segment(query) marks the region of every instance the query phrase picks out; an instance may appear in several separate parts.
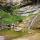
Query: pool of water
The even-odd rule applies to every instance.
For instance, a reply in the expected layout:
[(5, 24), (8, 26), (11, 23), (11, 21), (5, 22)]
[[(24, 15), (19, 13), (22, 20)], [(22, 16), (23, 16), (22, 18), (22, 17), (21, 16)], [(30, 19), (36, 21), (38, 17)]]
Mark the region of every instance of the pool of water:
[(0, 36), (0, 40), (5, 40), (5, 37), (4, 36)]

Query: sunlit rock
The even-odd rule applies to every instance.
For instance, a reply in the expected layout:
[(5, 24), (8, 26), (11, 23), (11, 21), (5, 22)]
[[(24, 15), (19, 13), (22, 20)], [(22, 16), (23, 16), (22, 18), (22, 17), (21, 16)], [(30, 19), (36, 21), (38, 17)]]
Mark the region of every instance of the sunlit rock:
[(0, 40), (5, 40), (5, 37), (4, 36), (0, 36)]
[(40, 6), (38, 5), (34, 6), (30, 5), (23, 7), (19, 9), (18, 14), (22, 16), (29, 16), (31, 14), (35, 14), (40, 13)]
[(32, 26), (34, 29), (36, 29), (34, 28), (40, 29), (40, 15), (33, 21), (35, 21), (33, 25)]
[(14, 30), (17, 31), (17, 32), (22, 30), (22, 28), (20, 27), (15, 27)]

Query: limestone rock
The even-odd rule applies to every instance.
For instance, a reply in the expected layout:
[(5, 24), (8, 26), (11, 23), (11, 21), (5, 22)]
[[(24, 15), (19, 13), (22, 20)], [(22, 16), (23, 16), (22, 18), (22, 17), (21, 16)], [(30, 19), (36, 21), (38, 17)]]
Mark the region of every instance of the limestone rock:
[(7, 3), (15, 5), (15, 4), (20, 5), (24, 5), (32, 2), (29, 0), (0, 0), (0, 4), (5, 5), (5, 3)]
[(31, 14), (36, 14), (40, 12), (40, 6), (38, 5), (34, 6), (30, 5), (23, 7), (19, 9), (18, 14), (22, 16), (27, 16)]
[(36, 29), (34, 28), (40, 29), (40, 14), (36, 19), (34, 25), (33, 23), (32, 28), (33, 28)]
[(17, 32), (22, 30), (22, 28), (20, 27), (15, 27), (14, 30), (17, 31)]

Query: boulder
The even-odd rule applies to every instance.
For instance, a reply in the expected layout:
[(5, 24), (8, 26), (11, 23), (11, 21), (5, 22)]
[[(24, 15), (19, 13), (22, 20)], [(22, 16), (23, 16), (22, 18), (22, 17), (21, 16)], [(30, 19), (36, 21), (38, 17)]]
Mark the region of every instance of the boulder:
[(22, 28), (20, 27), (15, 27), (14, 30), (18, 32), (22, 30)]
[(18, 15), (25, 16), (29, 16), (31, 14), (36, 14), (40, 12), (40, 6), (39, 5), (33, 6), (35, 5), (31, 6), (33, 5), (30, 5), (23, 7), (17, 10), (20, 10), (18, 11)]
[(33, 25), (32, 26), (33, 29), (37, 28), (35, 29), (40, 29), (40, 15), (36, 18), (37, 19), (33, 21), (35, 21)]

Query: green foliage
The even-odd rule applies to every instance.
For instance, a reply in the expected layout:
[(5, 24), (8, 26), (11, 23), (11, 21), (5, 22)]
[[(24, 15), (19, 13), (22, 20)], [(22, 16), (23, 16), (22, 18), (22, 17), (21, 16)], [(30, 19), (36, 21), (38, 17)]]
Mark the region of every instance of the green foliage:
[(3, 21), (3, 23), (7, 23), (12, 24), (10, 23), (15, 23), (23, 17), (17, 16), (10, 16), (10, 17), (2, 19)]
[(0, 11), (0, 23), (8, 24), (15, 23), (18, 21), (18, 22), (22, 22), (22, 21), (24, 17), (15, 15), (18, 13), (18, 10), (20, 7), (16, 5), (14, 6), (10, 5), (10, 6), (5, 5)]
[(10, 15), (8, 13), (2, 10), (0, 12), (0, 16), (3, 17), (8, 17)]
[(20, 22), (18, 23), (20, 23), (24, 20), (20, 19), (16, 21)]
[(20, 7), (16, 5), (15, 6), (11, 5), (5, 5), (3, 8), (3, 10), (11, 15), (15, 15), (19, 12), (18, 11), (17, 9)]
[(0, 23), (7, 23), (5, 24), (10, 23), (8, 24), (17, 22), (17, 18), (19, 20), (22, 18), (19, 16), (15, 16), (16, 13), (17, 15), (17, 10), (19, 7), (18, 6), (14, 6), (10, 5), (8, 6), (6, 5), (1, 8), (3, 9), (0, 9)]
[(18, 16), (14, 15), (10, 16), (9, 13), (6, 12), (2, 10), (0, 11), (0, 15), (1, 19), (0, 17), (0, 23), (5, 23), (3, 24), (7, 23), (5, 24), (17, 23), (15, 22), (19, 21), (23, 20), (23, 17), (22, 16)]

